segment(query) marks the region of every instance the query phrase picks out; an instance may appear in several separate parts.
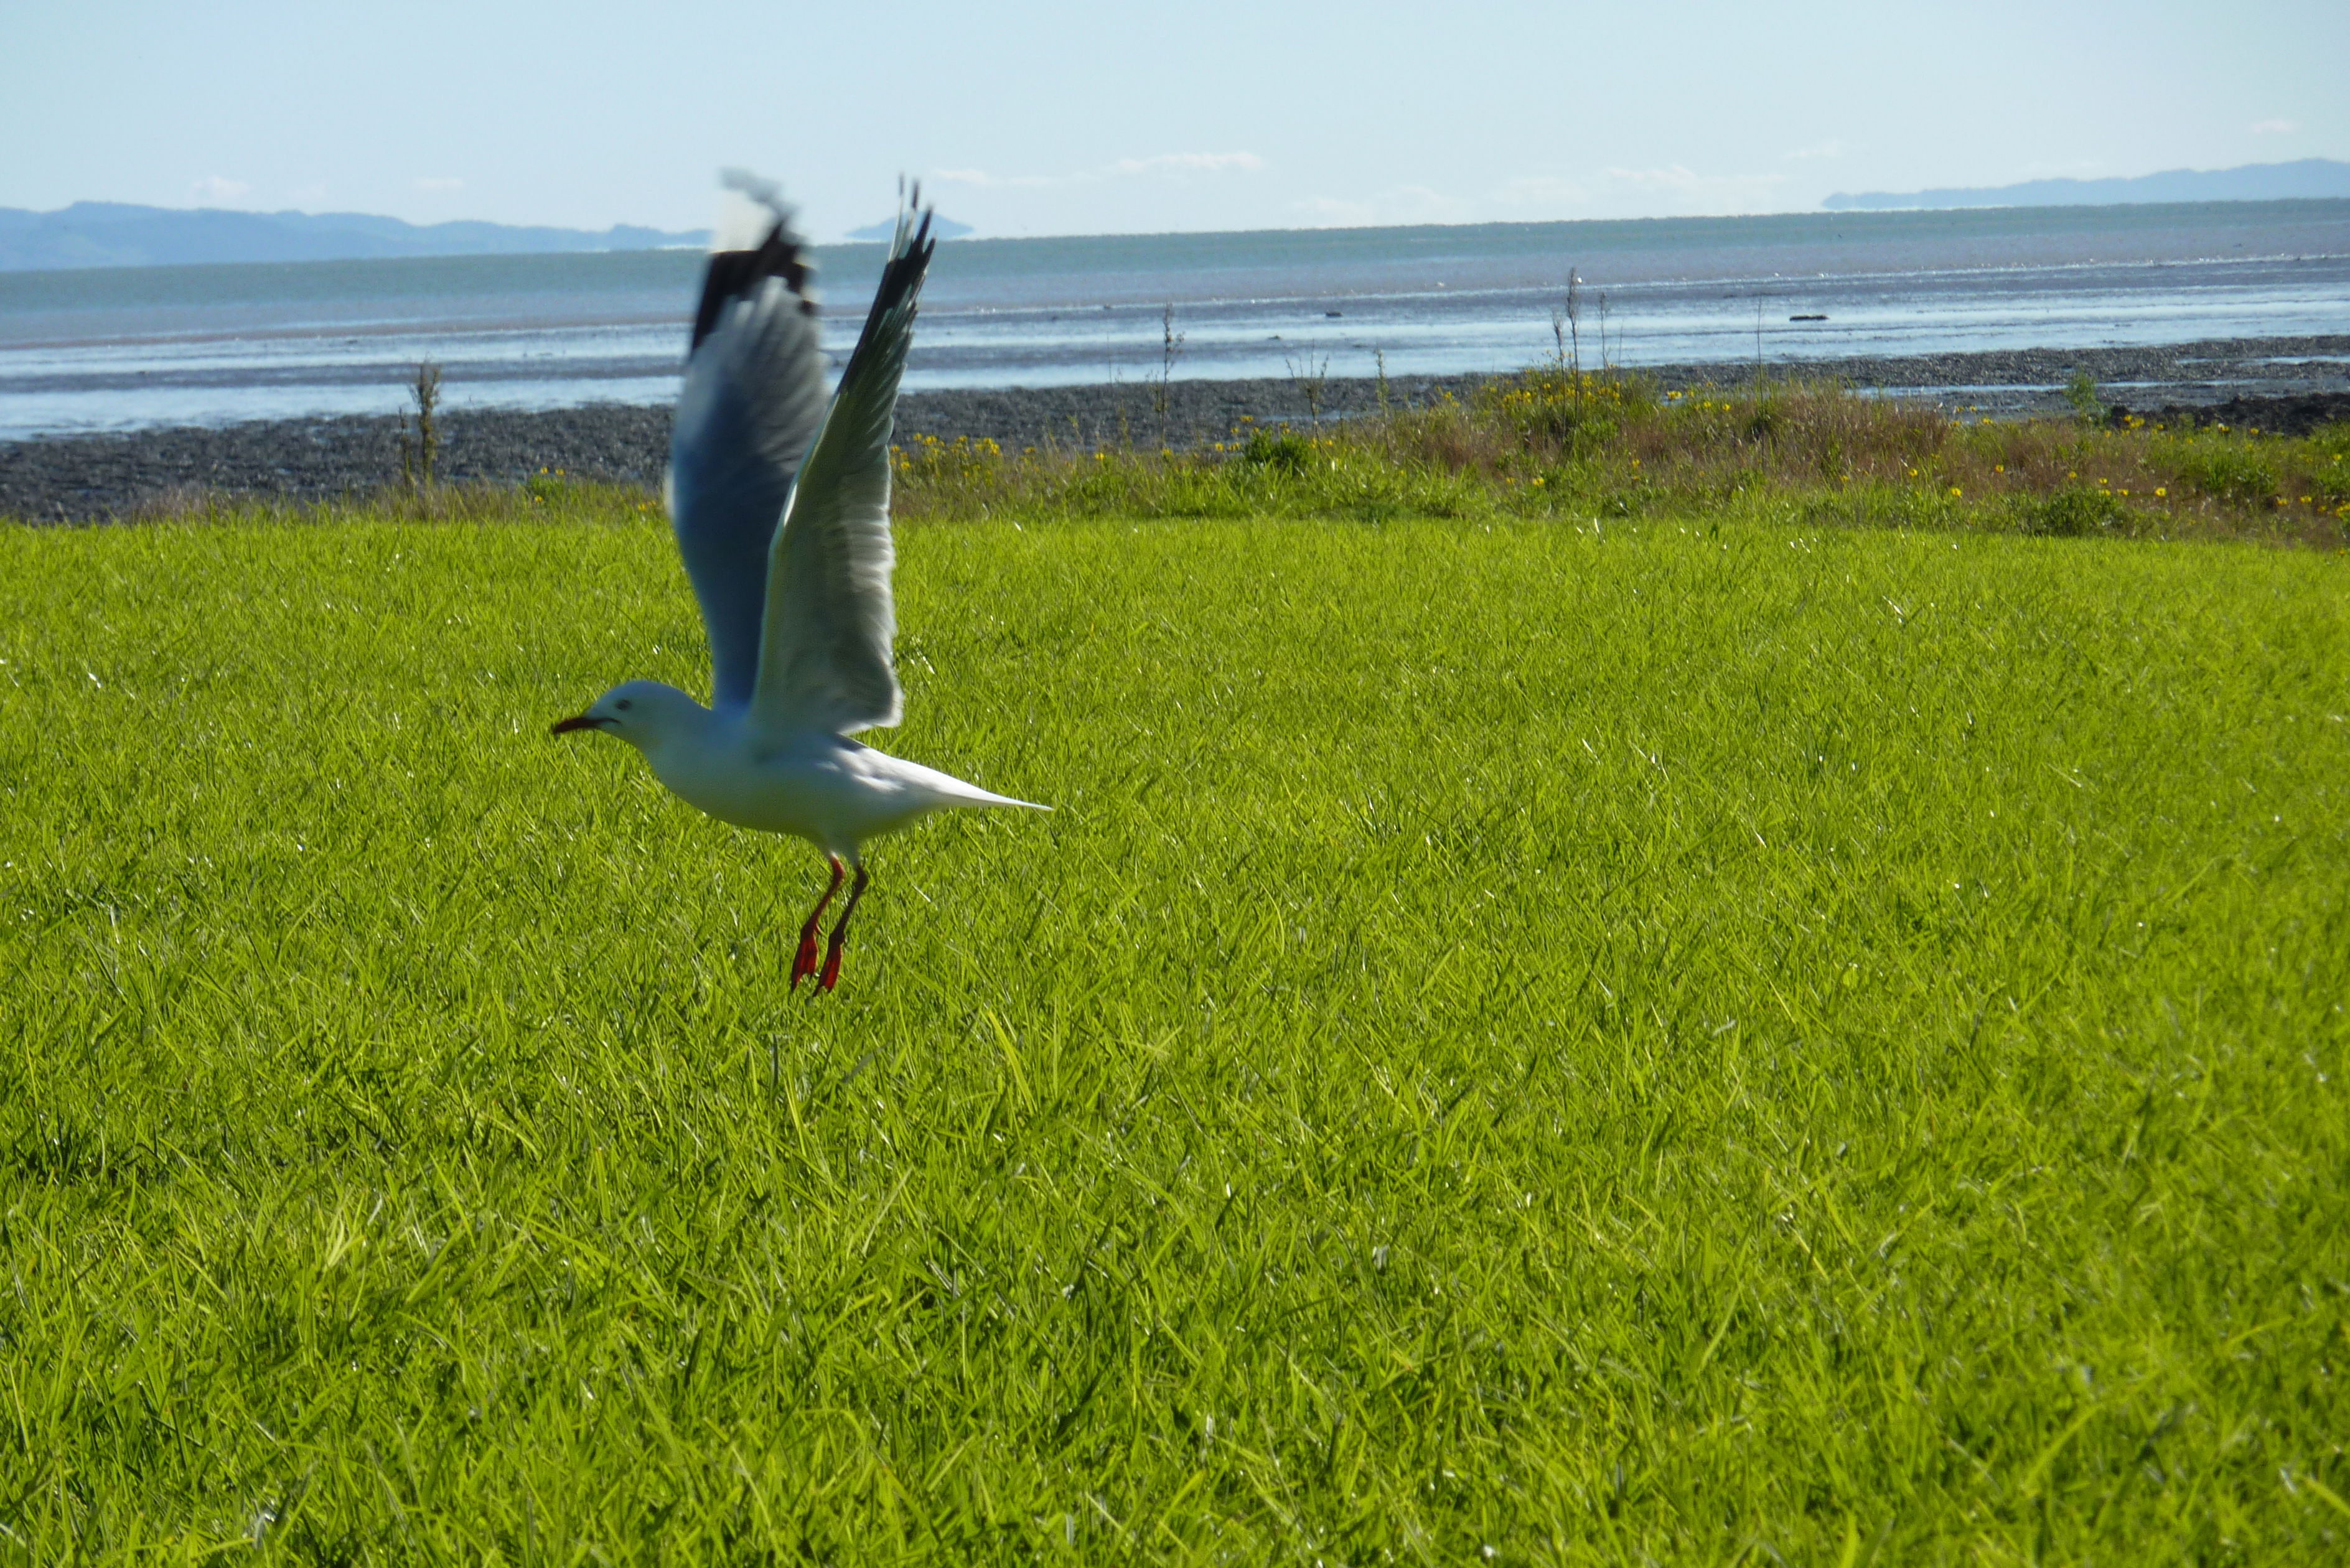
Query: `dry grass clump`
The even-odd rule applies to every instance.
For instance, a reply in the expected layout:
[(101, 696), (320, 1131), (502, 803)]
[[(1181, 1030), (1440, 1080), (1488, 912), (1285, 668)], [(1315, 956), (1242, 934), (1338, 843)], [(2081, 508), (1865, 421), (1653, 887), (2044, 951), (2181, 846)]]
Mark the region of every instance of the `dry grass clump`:
[[(1971, 420), (1829, 383), (1793, 381), (1662, 394), (1638, 376), (1546, 368), (1420, 406), (1295, 428), (1243, 421), (1223, 439), (1194, 449), (1043, 445), (1009, 452), (992, 439), (915, 437), (893, 450), (897, 513), (910, 518), (1139, 516), (1555, 516), (1576, 518), (1692, 514), (1739, 506), (1823, 525), (1950, 529), (2039, 535), (2244, 539), (2333, 550), (2350, 543), (2350, 423), (2328, 426), (2300, 439), (2221, 426), (2173, 430), (2141, 420)], [(155, 496), (130, 514), (135, 520), (201, 521), (271, 515), (400, 522), (510, 521), (517, 516), (626, 522), (658, 514), (660, 500), (648, 487), (584, 482), (545, 469), (521, 484), (405, 485), (306, 503), (185, 490)]]
[(1825, 382), (1786, 382), (1660, 394), (1641, 377), (1544, 367), (1461, 398), (1303, 430), (1236, 427), (1228, 439), (1194, 451), (1034, 448), (1009, 454), (993, 442), (920, 438), (898, 452), (899, 508), (909, 515), (978, 516), (1001, 512), (1196, 515), (1390, 514), (1636, 514), (1716, 506), (1734, 499), (1786, 501), (1814, 521), (2039, 533), (2251, 538), (2332, 548), (2343, 546), (2350, 511), (2350, 427), (2330, 427), (2301, 441), (2228, 430), (2169, 431), (2137, 420), (2111, 429), (2073, 420), (1974, 421)]

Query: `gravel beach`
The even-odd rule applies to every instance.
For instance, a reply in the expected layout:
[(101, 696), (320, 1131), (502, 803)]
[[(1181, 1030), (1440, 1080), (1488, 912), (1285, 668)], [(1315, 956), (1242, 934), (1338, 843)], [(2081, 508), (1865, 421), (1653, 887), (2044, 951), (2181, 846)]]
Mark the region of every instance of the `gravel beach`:
[[(2060, 389), (2080, 370), (2095, 378), (2107, 400), (2138, 410), (2289, 431), (2350, 416), (2350, 336), (2200, 342), (2156, 348), (2008, 351), (1765, 365), (1763, 374), (1835, 378), (1863, 389), (1999, 418), (2069, 411)], [(177, 427), (108, 435), (40, 438), (0, 443), (0, 517), (81, 522), (180, 507), (207, 493), (318, 500), (373, 490), (400, 480), (399, 421), (389, 416), (259, 421), (218, 428)], [(1308, 403), (1294, 380), (1173, 381), (1162, 420), (1149, 383), (910, 393), (899, 403), (899, 438), (991, 439), (1006, 447), (1180, 446), (1222, 438), (1242, 421), (1305, 423)], [(439, 476), (450, 482), (514, 483), (547, 468), (581, 479), (657, 484), (670, 443), (670, 408), (599, 404), (549, 411), (466, 410), (443, 415)], [(1669, 389), (1751, 382), (1757, 368), (1751, 363), (1636, 369)], [(1324, 418), (1376, 410), (1380, 390), (1373, 380), (1331, 378), (1318, 399)], [(1473, 389), (1484, 377), (1398, 377), (1387, 386), (1390, 401), (1416, 405)]]

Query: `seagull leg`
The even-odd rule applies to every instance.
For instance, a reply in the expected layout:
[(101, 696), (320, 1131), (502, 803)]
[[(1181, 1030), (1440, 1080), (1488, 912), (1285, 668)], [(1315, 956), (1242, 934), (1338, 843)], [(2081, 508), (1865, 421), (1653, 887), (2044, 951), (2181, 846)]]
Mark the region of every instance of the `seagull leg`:
[(817, 938), (821, 918), (843, 879), (844, 868), (838, 856), (827, 856), (831, 870), (830, 883), (803, 925), (791, 973), (790, 988), (795, 990), (801, 980), (815, 975), (817, 968)]
[(864, 867), (859, 862), (847, 902), (831, 935), (818, 984), (822, 990), (828, 992), (834, 989), (839, 974), (844, 946), (850, 919), (870, 878)]

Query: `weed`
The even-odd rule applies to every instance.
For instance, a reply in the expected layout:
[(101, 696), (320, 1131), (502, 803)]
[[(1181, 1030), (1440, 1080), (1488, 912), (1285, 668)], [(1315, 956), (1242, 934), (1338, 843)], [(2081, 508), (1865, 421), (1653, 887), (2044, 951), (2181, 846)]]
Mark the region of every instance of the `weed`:
[(2065, 399), (2084, 423), (2095, 424), (2106, 419), (2107, 410), (2101, 397), (2098, 386), (2093, 376), (2086, 370), (2076, 370), (2068, 382), (2064, 394)]
[(1242, 455), (1251, 464), (1291, 474), (1304, 473), (1312, 461), (1314, 445), (1305, 438), (1288, 431), (1274, 431), (1261, 428), (1252, 431)]
[(563, 503), (573, 498), (574, 489), (564, 471), (542, 467), (537, 473), (527, 477), (522, 486), (524, 496), (535, 505)]
[(442, 373), (438, 365), (427, 361), (417, 366), (414, 380), (409, 389), (413, 407), (401, 418), (399, 439), (402, 483), (414, 489), (429, 490), (432, 487), (440, 438), (436, 418), (441, 394)]
[(1551, 318), (1556, 348), (1555, 369), (1567, 373), (1579, 388), (1583, 379), (1579, 353), (1579, 323), (1581, 309), (1579, 273), (1571, 266), (1564, 301), (1553, 308)]
[[(1366, 508), (1397, 506), (1449, 515), (1582, 515), (1636, 498), (1642, 514), (1701, 514), (1728, 497), (1778, 498), (1809, 516), (1892, 519), (1892, 525), (2044, 531), (2049, 527), (2339, 545), (2350, 517), (2350, 468), (2319, 441), (2085, 427), (2070, 420), (1961, 424), (1927, 407), (1856, 394), (1842, 385), (1780, 379), (1731, 390), (1705, 387), (1663, 396), (1637, 374), (1586, 375), (1550, 365), (1487, 383), (1463, 400), (1454, 396), (1320, 426), (1319, 380), (1314, 382), (1314, 434), (1303, 449), (1244, 431), (1186, 452), (1072, 452), (947, 460), (921, 442), (908, 448), (899, 504), (903, 514), (973, 516), (1026, 510), (1159, 515), (1366, 514)], [(2085, 486), (2108, 498), (2085, 502), (2070, 494)]]
[(2253, 445), (2218, 437), (2201, 440), (2182, 440), (2172, 448), (2170, 472), (2175, 481), (2223, 502), (2255, 504), (2273, 499), (2278, 490), (2278, 473), (2270, 454)]
[(2104, 489), (2074, 484), (2046, 496), (2018, 496), (2010, 504), (2019, 533), (2056, 537), (2076, 537), (2113, 529), (2125, 517), (2123, 501)]
[(1514, 431), (1526, 449), (1569, 460), (1590, 455), (1617, 435), (1624, 419), (1636, 416), (1653, 402), (1653, 393), (1645, 382), (1613, 377), (1577, 378), (1570, 373), (1537, 370), (1506, 381), (1490, 383), (1479, 389), (1473, 407), (1478, 414)]
[(1321, 405), (1327, 375), (1328, 358), (1326, 354), (1316, 358), (1310, 346), (1284, 358), (1284, 364), (1305, 405), (1307, 423), (1318, 425), (1321, 416)]
[(1174, 329), (1175, 315), (1173, 303), (1168, 302), (1162, 313), (1162, 358), (1160, 374), (1154, 394), (1154, 407), (1162, 444), (1170, 443), (1173, 439), (1170, 421), (1172, 371), (1182, 351), (1186, 335)]

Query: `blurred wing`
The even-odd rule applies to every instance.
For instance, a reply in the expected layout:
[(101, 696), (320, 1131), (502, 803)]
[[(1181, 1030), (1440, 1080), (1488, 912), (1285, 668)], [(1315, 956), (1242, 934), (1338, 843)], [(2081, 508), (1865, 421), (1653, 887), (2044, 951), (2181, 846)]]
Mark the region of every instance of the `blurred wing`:
[(724, 228), (709, 261), (676, 415), (667, 488), (678, 545), (702, 611), (712, 652), (713, 708), (739, 711), (748, 705), (756, 684), (771, 548), (793, 482), (823, 418), (825, 384), (811, 267), (772, 186), (729, 174), (761, 209), (754, 226), (729, 236)]
[(919, 188), (900, 219), (863, 332), (791, 493), (770, 562), (759, 677), (751, 709), (753, 719), (771, 734), (810, 726), (843, 734), (899, 722), (902, 700), (892, 665), (894, 615), (890, 586), (893, 555), (889, 515), (890, 490), (889, 442), (898, 390), (915, 319), (917, 297), (933, 246), (927, 210), (916, 220)]

